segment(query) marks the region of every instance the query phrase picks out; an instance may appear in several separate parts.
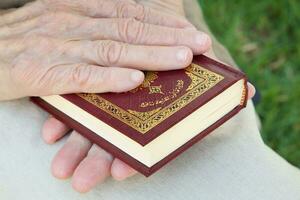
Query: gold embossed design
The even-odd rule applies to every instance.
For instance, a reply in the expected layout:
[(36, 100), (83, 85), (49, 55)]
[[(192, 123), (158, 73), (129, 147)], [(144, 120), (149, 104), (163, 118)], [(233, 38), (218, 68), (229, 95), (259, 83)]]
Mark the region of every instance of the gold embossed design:
[(159, 105), (162, 105), (169, 101), (174, 100), (172, 99), (177, 98), (178, 95), (181, 91), (184, 86), (184, 81), (182, 80), (177, 80), (177, 84), (176, 85), (173, 89), (173, 90), (168, 92), (169, 94), (162, 97), (164, 98), (158, 98), (153, 101), (143, 102), (139, 105), (140, 108), (144, 108), (155, 107)]
[(130, 91), (130, 92), (135, 93), (138, 91), (143, 89), (144, 88), (149, 88), (149, 94), (157, 93), (161, 93), (164, 94), (161, 92), (161, 88), (158, 87), (160, 86), (151, 86), (151, 85), (158, 77), (157, 72), (150, 72), (150, 71), (145, 73), (145, 78), (142, 84), (138, 87)]
[(161, 110), (161, 107), (147, 112), (142, 112), (134, 111), (129, 109), (128, 112), (142, 120), (144, 120), (144, 121), (151, 117), (153, 115)]
[[(195, 64), (191, 64), (186, 70), (187, 74), (191, 79), (191, 83), (188, 88), (187, 92), (176, 100), (167, 106), (162, 108), (158, 111), (149, 111), (144, 114), (137, 114), (137, 111), (131, 111), (125, 110), (98, 95), (92, 94), (77, 94), (82, 98), (109, 114), (136, 130), (142, 134), (146, 133), (153, 128), (161, 123), (166, 119), (181, 109), (186, 106), (198, 97), (213, 87), (222, 80), (225, 78), (218, 74), (208, 70), (200, 66)], [(198, 78), (193, 77), (197, 76)]]
[(242, 99), (241, 97), (240, 105), (244, 105), (244, 104), (246, 100), (247, 89), (245, 86), (242, 93)]
[(205, 81), (205, 79), (194, 74), (188, 71), (184, 72), (188, 75), (191, 80), (191, 84), (189, 86), (186, 90), (186, 91), (190, 91), (191, 90), (204, 81)]
[(158, 85), (160, 86), (149, 86), (149, 94), (164, 94), (162, 91), (162, 85)]

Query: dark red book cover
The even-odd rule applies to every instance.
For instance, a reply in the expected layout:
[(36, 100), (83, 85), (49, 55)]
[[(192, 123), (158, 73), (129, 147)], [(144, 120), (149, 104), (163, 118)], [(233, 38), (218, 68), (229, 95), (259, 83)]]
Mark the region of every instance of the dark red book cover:
[(151, 167), (145, 165), (91, 131), (62, 112), (58, 110), (40, 98), (33, 96), (32, 101), (53, 115), (58, 119), (67, 124), (78, 132), (128, 164), (146, 176), (151, 175), (165, 164), (233, 116), (246, 105), (247, 94), (246, 79), (245, 75), (241, 72), (211, 59), (203, 55), (194, 57), (193, 63), (187, 69), (163, 72), (145, 72), (145, 80), (142, 85), (135, 89), (125, 93), (85, 94), (70, 94), (61, 96), (86, 111), (92, 115), (143, 146), (149, 143), (196, 110), (241, 79), (245, 79), (245, 84), (244, 95), (240, 105), (201, 133), (172, 153)]

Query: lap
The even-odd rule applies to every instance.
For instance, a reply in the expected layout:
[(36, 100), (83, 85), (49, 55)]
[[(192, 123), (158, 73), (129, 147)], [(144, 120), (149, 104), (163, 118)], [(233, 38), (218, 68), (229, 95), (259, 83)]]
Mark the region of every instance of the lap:
[[(45, 113), (25, 99), (11, 102), (0, 103), (0, 122), (1, 126), (0, 155), (0, 198), (5, 199), (36, 199), (40, 198), (47, 199), (114, 199), (138, 199), (151, 196), (151, 199), (223, 199), (247, 199), (251, 197), (266, 199), (281, 196), (300, 195), (297, 189), (300, 185), (300, 177), (299, 172), (265, 147), (259, 136), (254, 110), (251, 103), (246, 109), (206, 138), (183, 154), (156, 174), (149, 178), (138, 175), (122, 182), (117, 182), (113, 180), (109, 180), (85, 196), (80, 195), (73, 191), (68, 181), (57, 180), (51, 176), (49, 168), (51, 159), (63, 143), (63, 140), (52, 146), (45, 145), (42, 140), (40, 132), (42, 124), (46, 117)], [(285, 183), (286, 188), (280, 184)]]

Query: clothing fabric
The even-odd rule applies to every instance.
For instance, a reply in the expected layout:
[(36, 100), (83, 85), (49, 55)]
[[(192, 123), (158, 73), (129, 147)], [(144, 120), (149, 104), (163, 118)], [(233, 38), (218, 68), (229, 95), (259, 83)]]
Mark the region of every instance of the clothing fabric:
[[(259, 133), (259, 126), (253, 105), (250, 100), (247, 108), (211, 134), (188, 150), (151, 177), (146, 178), (141, 175), (137, 175), (121, 182), (114, 181), (110, 178), (104, 183), (98, 186), (88, 194), (79, 194), (72, 189), (69, 180), (57, 180), (50, 174), (50, 164), (53, 157), (66, 140), (64, 139), (51, 146), (44, 144), (41, 137), (41, 126), (48, 115), (25, 98), (25, 99), (0, 103), (0, 200), (16, 200), (20, 199), (27, 200), (39, 199), (48, 200), (93, 200), (106, 199), (113, 200), (129, 200), (133, 199), (168, 200), (180, 199), (189, 200), (201, 199), (210, 200), (270, 200), (300, 200), (300, 171), (292, 166), (264, 144)], [(209, 31), (205, 24), (196, 0), (185, 0), (186, 15), (200, 30)], [(234, 63), (228, 52), (214, 39), (215, 52), (219, 59), (230, 64)]]

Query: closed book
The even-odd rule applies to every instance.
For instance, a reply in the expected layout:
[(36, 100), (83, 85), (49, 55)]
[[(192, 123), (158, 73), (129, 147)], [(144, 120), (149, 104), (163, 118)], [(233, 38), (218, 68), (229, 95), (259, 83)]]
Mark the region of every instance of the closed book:
[(225, 65), (203, 55), (194, 57), (192, 64), (187, 68), (180, 70), (157, 72), (145, 72), (145, 80), (138, 88), (124, 93), (86, 94), (88, 93), (32, 97), (32, 101), (55, 117), (87, 138), (144, 175), (149, 176), (232, 117), (245, 107), (247, 102), (247, 83), (246, 76), (242, 72)]

